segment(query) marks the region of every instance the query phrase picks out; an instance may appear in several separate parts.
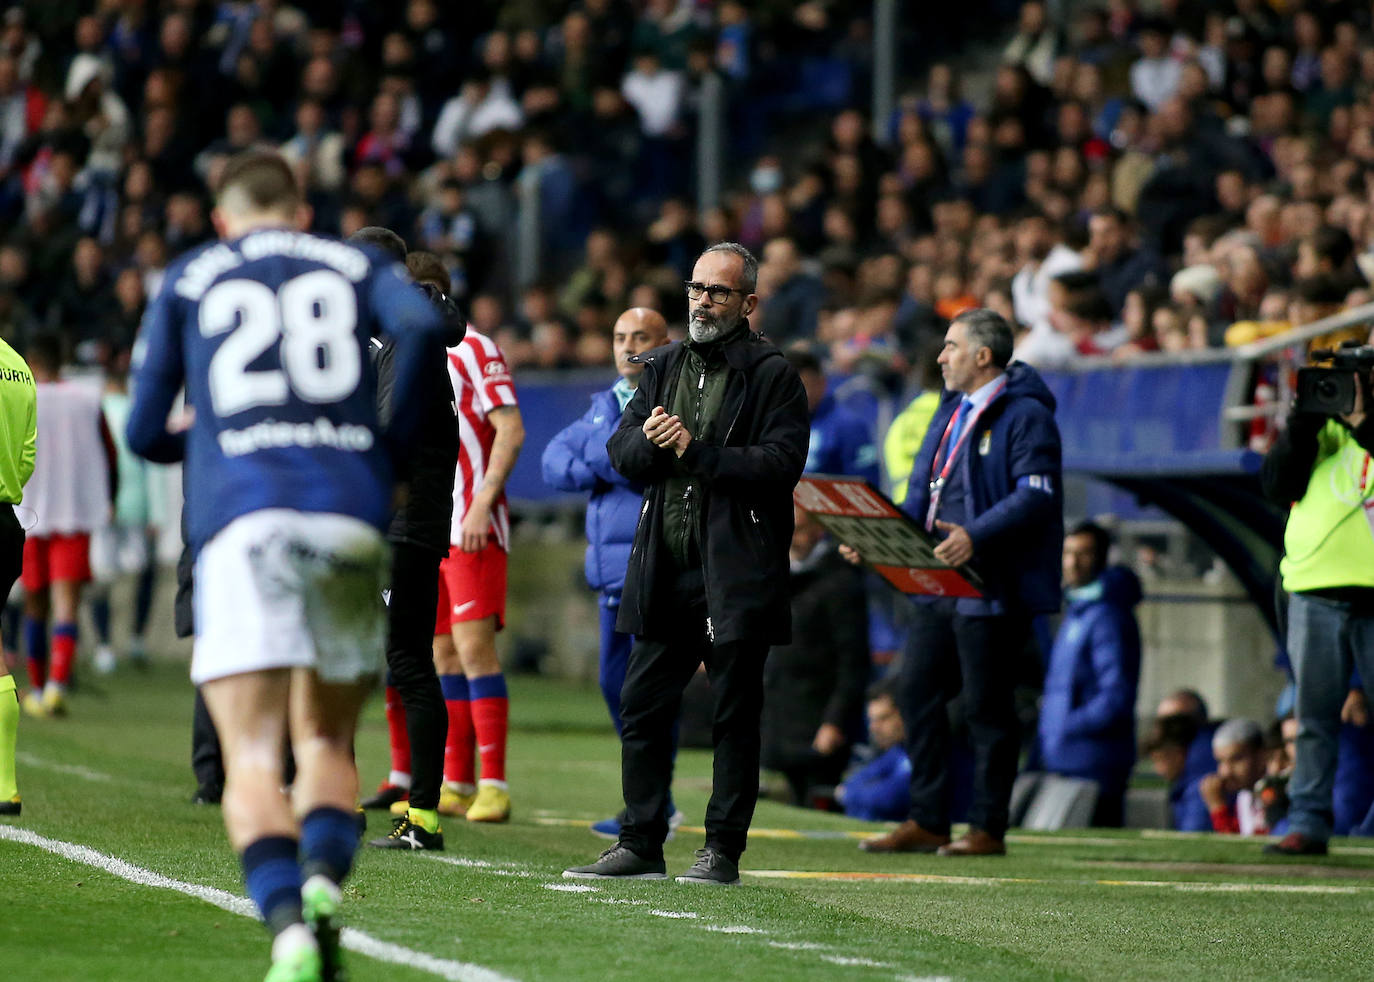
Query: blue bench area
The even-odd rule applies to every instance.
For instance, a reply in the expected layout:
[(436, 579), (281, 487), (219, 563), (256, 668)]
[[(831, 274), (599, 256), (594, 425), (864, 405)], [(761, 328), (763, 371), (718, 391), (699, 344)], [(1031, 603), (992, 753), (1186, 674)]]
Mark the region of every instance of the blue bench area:
[[(1110, 512), (1126, 519), (1166, 514), (1192, 529), (1227, 562), (1272, 625), (1274, 585), (1281, 550), (1284, 515), (1261, 498), (1258, 477), (1262, 456), (1246, 448), (1244, 426), (1225, 420), (1225, 410), (1248, 401), (1253, 362), (1225, 360), (1184, 363), (1153, 360), (1127, 366), (1108, 366), (1044, 373), (1058, 403), (1057, 417), (1063, 438), (1065, 472), (1109, 485), (1095, 484), (1084, 509), (1089, 513)], [(614, 382), (613, 371), (601, 373), (524, 373), (516, 380), (527, 432), (526, 444), (508, 488), (516, 507), (542, 509), (575, 506), (582, 498), (557, 494), (542, 483), (539, 458), (552, 436), (587, 410), (589, 396)], [(902, 408), (894, 398), (876, 395), (873, 387), (831, 380), (844, 401), (872, 421), (887, 421)]]

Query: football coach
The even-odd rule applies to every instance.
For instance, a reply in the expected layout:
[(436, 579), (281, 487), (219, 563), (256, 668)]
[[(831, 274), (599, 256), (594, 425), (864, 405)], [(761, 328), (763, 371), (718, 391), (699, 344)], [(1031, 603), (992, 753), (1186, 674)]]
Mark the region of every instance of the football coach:
[(742, 245), (720, 242), (701, 254), (685, 287), (690, 306), (687, 340), (637, 355), (644, 365), (641, 382), (606, 447), (615, 470), (645, 487), (616, 629), (636, 636), (622, 693), (622, 781), (626, 810), (618, 843), (592, 864), (564, 871), (573, 878), (665, 878), (662, 846), (668, 830), (666, 809), (672, 768), (673, 730), (685, 686), (704, 661), (715, 699), (713, 792), (705, 815), (705, 845), (679, 883), (734, 884), (758, 794), (763, 665), (769, 647), (790, 640), (789, 545), (793, 528), (792, 491), (803, 471), (809, 440), (808, 406), (801, 379), (775, 346), (750, 330), (747, 317), (756, 307), (757, 260)]

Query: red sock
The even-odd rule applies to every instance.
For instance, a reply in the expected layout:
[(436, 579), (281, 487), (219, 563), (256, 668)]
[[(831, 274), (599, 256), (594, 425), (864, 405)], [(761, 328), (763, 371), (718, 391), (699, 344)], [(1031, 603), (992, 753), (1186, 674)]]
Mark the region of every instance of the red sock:
[(404, 707), (398, 692), (391, 685), (385, 688), (385, 713), (389, 731), (391, 766), (392, 773), (410, 774), (411, 755), (406, 726), (406, 716)]
[(504, 676), (500, 673), (468, 680), (472, 699), (472, 716), (481, 764), (481, 775), (484, 780), (505, 781), (505, 764), (508, 728), (508, 710), (509, 702)]
[(59, 623), (54, 625), (51, 644), (52, 658), (49, 676), (50, 680), (64, 687), (69, 684), (72, 664), (76, 653), (77, 643), (77, 625), (73, 623)]
[(475, 746), (475, 734), (466, 678), (460, 675), (440, 675), (440, 682), (444, 694), (448, 720), (448, 728), (444, 759), (444, 782), (452, 784), (475, 785), (476, 777), (474, 754)]
[(35, 690), (41, 690), (45, 685), (47, 678), (47, 662), (31, 656), (26, 659), (27, 673), (30, 687)]

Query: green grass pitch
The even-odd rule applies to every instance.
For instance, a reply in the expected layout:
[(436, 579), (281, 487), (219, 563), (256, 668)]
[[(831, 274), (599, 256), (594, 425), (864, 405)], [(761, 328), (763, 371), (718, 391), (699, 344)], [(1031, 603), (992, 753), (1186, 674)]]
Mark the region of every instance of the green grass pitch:
[[(879, 827), (761, 802), (739, 889), (711, 889), (658, 881), (608, 885), (561, 879), (564, 866), (592, 859), (604, 845), (579, 824), (611, 814), (618, 805), (618, 751), (596, 689), (543, 679), (513, 678), (510, 772), (515, 811), (509, 826), (474, 826), (446, 819), (447, 853), (423, 855), (363, 851), (347, 890), (347, 923), (392, 951), (393, 962), (351, 953), (352, 978), (364, 980), (699, 980), (1134, 979), (1374, 979), (1374, 843), (1339, 841), (1331, 858), (1299, 863), (1266, 860), (1257, 841), (1116, 833), (1013, 835), (1007, 859), (869, 856), (858, 851), (854, 834)], [(191, 692), (182, 663), (157, 662), (148, 673), (86, 679), (67, 719), (20, 722), (20, 776), (25, 815), (0, 827), (0, 981), (23, 982), (190, 980), (248, 982), (266, 973), (267, 936), (253, 920), (192, 895), (127, 879), (12, 837), (16, 828), (132, 864), (124, 867), (243, 896), (237, 862), (226, 846), (218, 810), (192, 806), (188, 753)], [(709, 786), (709, 754), (683, 751), (674, 792), (691, 825), (699, 827)], [(358, 743), (364, 786), (371, 787), (386, 771), (385, 730), (378, 701), (368, 712)], [(687, 868), (701, 832), (685, 831), (667, 847), (669, 874)], [(382, 834), (389, 824), (374, 812), (369, 833)]]

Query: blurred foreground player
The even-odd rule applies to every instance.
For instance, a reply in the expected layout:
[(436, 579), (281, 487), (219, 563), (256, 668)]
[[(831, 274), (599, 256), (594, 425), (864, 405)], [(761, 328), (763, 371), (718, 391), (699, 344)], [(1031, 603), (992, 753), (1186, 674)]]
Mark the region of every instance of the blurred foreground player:
[[(373, 333), (396, 337), (396, 385), (419, 388), (422, 359), (443, 326), (440, 317), (397, 264), (377, 264), (360, 249), (296, 231), (309, 217), (289, 167), (276, 154), (248, 153), (233, 158), (225, 168), (213, 217), (221, 239), (174, 262), (144, 321), (141, 365), (127, 433), (131, 450), (159, 463), (186, 458), (189, 543), (195, 554), (195, 646), (191, 668), (223, 743), (226, 777), (222, 810), (232, 846), (241, 854), (247, 888), (274, 937), (269, 982), (313, 982), (340, 978), (337, 918), (341, 892), (358, 841), (353, 814), (358, 782), (350, 750), (359, 711), (379, 672), (386, 628), (381, 599), (388, 555), (381, 531), (391, 516), (392, 470), (386, 451), (402, 454), (415, 427), (417, 399), (398, 406), (388, 431), (380, 431), (366, 349)], [(183, 383), (195, 417), (187, 434), (167, 431), (168, 414)], [(293, 802), (284, 793), (280, 750), (288, 723), (298, 767)]]

